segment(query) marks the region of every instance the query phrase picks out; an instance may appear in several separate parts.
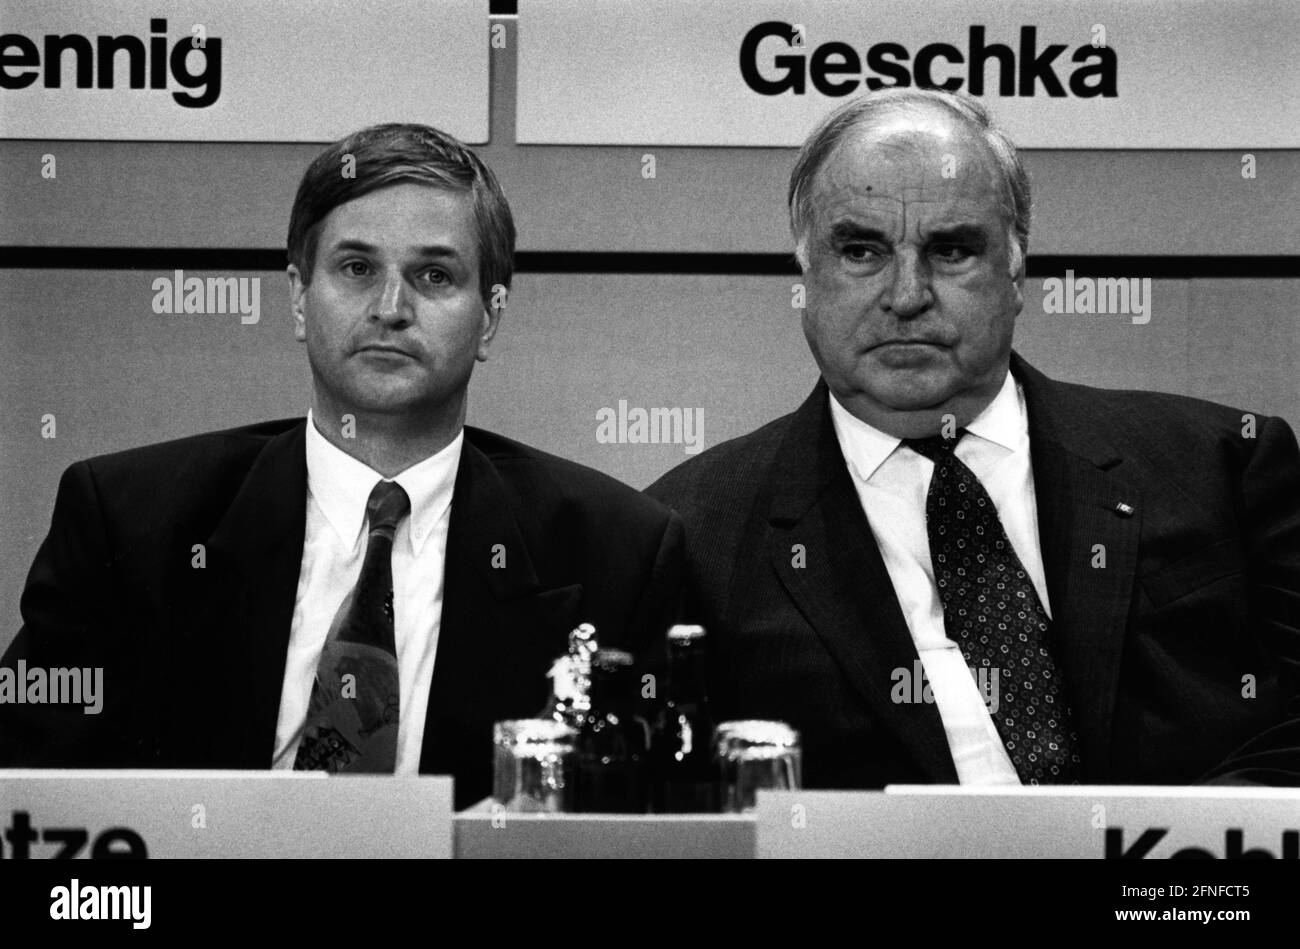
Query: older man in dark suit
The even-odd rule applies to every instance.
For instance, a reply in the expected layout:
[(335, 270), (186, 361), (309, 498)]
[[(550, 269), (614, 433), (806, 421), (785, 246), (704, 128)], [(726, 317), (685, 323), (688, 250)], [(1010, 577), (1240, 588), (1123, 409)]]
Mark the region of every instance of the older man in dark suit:
[(720, 716), (785, 719), (803, 733), (807, 786), (878, 787), (893, 783), (1300, 783), (1300, 452), (1286, 422), (1179, 396), (1102, 390), (1048, 380), (1011, 349), (1015, 319), (1021, 309), (1030, 209), (1028, 181), (1014, 148), (974, 100), (910, 88), (870, 94), (841, 106), (811, 134), (796, 162), (789, 187), (792, 228), (807, 290), (804, 330), (822, 378), (799, 410), (681, 465), (648, 490), (683, 515), (688, 531), (688, 617), (712, 630), (712, 690)]
[(595, 623), (602, 643), (645, 652), (663, 632), (675, 609), (682, 563), (682, 524), (667, 508), (594, 471), (464, 424), (472, 365), (487, 358), (510, 284), (515, 231), (508, 205), (491, 171), (461, 142), (425, 126), (385, 125), (362, 130), (332, 145), (307, 169), (295, 202), (288, 239), (295, 336), (306, 344), (315, 392), (309, 417), (208, 434), (77, 463), (62, 478), (49, 535), (36, 557), (22, 600), (24, 625), (2, 664), (10, 669), (103, 668), (103, 709), (88, 716), (80, 706), (0, 704), (0, 765), (245, 768), (453, 774), (458, 807), (490, 793), (492, 723), (537, 714), (548, 695), (547, 670), (577, 623)]

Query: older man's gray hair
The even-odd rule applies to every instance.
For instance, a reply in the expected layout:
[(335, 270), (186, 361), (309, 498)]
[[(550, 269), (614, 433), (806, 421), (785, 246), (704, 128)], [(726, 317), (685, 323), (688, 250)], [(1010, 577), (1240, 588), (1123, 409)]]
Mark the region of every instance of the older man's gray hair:
[(934, 89), (909, 88), (882, 89), (853, 98), (827, 115), (805, 140), (791, 174), (788, 195), (791, 229), (795, 242), (795, 254), (802, 269), (808, 268), (807, 240), (812, 216), (811, 195), (814, 178), (838, 145), (852, 133), (896, 115), (937, 109), (945, 111), (956, 118), (983, 141), (992, 156), (1003, 185), (1003, 209), (1007, 220), (1012, 274), (1018, 272), (1027, 255), (1031, 212), (1030, 183), (1015, 145), (993, 122), (990, 113), (982, 103), (968, 96)]

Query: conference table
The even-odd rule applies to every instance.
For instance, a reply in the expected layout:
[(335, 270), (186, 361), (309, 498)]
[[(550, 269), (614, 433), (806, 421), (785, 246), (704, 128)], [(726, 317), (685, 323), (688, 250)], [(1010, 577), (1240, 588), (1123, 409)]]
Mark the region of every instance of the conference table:
[(880, 791), (759, 791), (756, 809), (744, 813), (663, 815), (518, 813), (489, 800), (455, 813), (450, 777), (327, 776), (322, 773), (208, 771), (9, 771), (0, 771), (0, 856), (25, 857), (296, 858), (722, 857), (727, 858), (1060, 858), (1277, 857), (1300, 860), (1300, 789), (1217, 787), (1023, 787), (893, 786)]

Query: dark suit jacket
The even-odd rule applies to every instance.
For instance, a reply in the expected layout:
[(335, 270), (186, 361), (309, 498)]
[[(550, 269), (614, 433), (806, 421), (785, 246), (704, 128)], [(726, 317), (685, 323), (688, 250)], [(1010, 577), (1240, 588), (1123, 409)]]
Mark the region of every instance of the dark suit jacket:
[[(21, 602), (24, 625), (2, 663), (46, 667), (104, 667), (105, 708), (100, 715), (85, 715), (80, 707), (0, 705), (0, 765), (265, 769), (270, 766), (305, 529), (306, 497), (305, 420), (286, 420), (175, 441), (80, 462), (68, 468), (60, 484), (50, 531), (35, 560)], [(488, 432), (467, 427), (450, 516), (441, 628), (423, 743), (420, 772), (455, 775), (458, 808), (490, 794), (492, 722), (536, 715), (549, 694), (549, 663), (566, 650), (568, 632), (581, 621), (595, 623), (601, 644), (643, 652), (662, 635), (677, 609), (682, 565), (682, 523), (669, 510), (607, 476)], [(505, 568), (491, 565), (496, 544), (504, 545)], [(197, 544), (205, 547), (206, 567), (193, 567)]]
[[(1149, 392), (1110, 391), (1049, 380), (1013, 353), (1012, 368), (1026, 395), (1041, 544), (1052, 613), (1051, 646), (1064, 676), (1078, 731), (1086, 783), (1190, 783), (1203, 777), (1229, 782), (1300, 784), (1300, 710), (1295, 701), (1300, 673), (1300, 456), (1292, 431), (1278, 418), (1258, 417), (1254, 438), (1243, 437), (1243, 412), (1199, 400)], [(712, 692), (719, 718), (773, 718), (787, 721), (803, 733), (806, 787), (875, 787), (893, 783), (956, 782), (956, 773), (936, 706), (892, 702), (893, 670), (911, 670), (918, 656), (832, 427), (826, 385), (822, 382), (796, 412), (687, 461), (647, 490), (682, 514), (687, 528), (688, 569), (686, 618), (710, 628)], [(1092, 567), (1095, 545), (1104, 546), (1105, 567)], [(1115, 509), (1121, 501), (1135, 509), (1128, 518)]]

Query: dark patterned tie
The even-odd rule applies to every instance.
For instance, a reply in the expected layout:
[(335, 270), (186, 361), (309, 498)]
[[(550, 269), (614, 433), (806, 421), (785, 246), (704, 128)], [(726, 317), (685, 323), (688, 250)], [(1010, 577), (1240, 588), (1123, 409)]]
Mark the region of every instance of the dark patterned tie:
[(395, 770), (400, 697), (395, 641), (391, 556), (396, 526), (411, 508), (408, 496), (396, 482), (379, 481), (366, 502), (369, 530), (364, 560), (356, 586), (341, 605), (323, 647), (294, 770), (313, 770), (391, 773)]
[(1032, 583), (1008, 539), (990, 496), (971, 470), (953, 452), (965, 429), (952, 439), (938, 437), (903, 440), (903, 444), (936, 463), (927, 494), (926, 517), (932, 563), (943, 608), (946, 635), (957, 643), (968, 666), (999, 670), (998, 710), (992, 718), (1023, 784), (1077, 783), (1079, 772), (1078, 737), (1073, 729), (1062, 678), (1046, 645), (1050, 622)]

